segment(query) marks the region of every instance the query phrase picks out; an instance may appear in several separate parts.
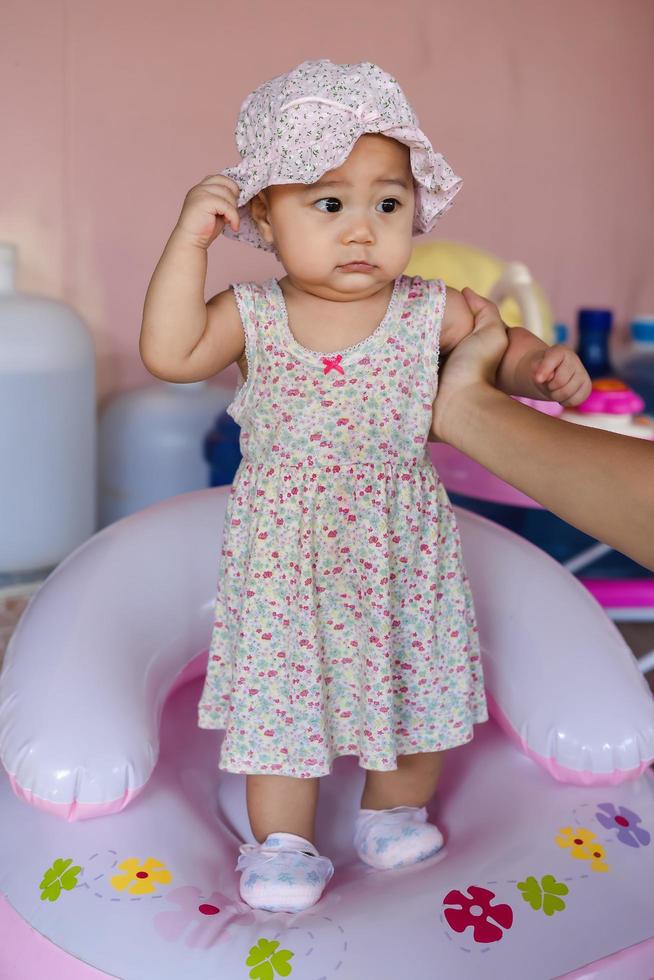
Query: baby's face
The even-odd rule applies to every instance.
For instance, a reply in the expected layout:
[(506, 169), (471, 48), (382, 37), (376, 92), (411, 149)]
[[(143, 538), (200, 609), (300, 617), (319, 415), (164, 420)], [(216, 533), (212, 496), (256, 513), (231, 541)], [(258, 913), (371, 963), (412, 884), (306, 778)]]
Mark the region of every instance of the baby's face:
[[(356, 143), (342, 166), (328, 172), (316, 183), (272, 185), (253, 204), (253, 213), (263, 237), (275, 245), (280, 261), (296, 286), (330, 299), (358, 298), (370, 295), (402, 273), (411, 255), (415, 196), (408, 146), (380, 134), (365, 134)], [(368, 262), (372, 267), (364, 271), (347, 271), (340, 267), (356, 261)]]

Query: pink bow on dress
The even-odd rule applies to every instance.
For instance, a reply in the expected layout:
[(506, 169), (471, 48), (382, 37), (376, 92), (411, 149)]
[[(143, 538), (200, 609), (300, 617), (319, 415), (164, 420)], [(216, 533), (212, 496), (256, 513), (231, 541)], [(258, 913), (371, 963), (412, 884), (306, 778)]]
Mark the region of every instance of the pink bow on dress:
[(333, 358), (327, 357), (323, 357), (322, 360), (325, 365), (324, 374), (327, 374), (332, 368), (338, 371), (339, 373), (344, 374), (344, 371), (340, 364), (343, 355), (339, 354)]

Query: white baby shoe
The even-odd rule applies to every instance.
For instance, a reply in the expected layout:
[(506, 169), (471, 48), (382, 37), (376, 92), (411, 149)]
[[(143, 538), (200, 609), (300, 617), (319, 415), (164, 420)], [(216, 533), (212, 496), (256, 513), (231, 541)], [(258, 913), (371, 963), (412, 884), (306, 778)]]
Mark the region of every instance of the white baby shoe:
[(262, 844), (241, 844), (236, 870), (241, 871), (240, 896), (250, 907), (272, 911), (298, 912), (315, 904), (335, 871), (331, 860), (320, 855), (312, 843), (298, 835), (282, 832), (270, 834)]
[(389, 810), (378, 810), (360, 809), (355, 824), (354, 844), (359, 858), (376, 869), (385, 870), (413, 865), (434, 855), (443, 847), (443, 836), (435, 825), (427, 822), (426, 807), (399, 806)]

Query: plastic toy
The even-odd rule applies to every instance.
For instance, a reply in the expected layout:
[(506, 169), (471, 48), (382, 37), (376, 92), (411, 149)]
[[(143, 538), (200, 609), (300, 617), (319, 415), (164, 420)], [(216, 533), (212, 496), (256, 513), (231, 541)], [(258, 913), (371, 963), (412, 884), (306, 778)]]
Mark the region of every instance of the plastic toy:
[(654, 440), (654, 419), (642, 413), (645, 406), (644, 400), (634, 391), (617, 378), (602, 378), (593, 380), (591, 393), (585, 401), (574, 409), (566, 409), (561, 416), (565, 420), (645, 439)]
[(459, 290), (467, 286), (497, 303), (504, 322), (510, 326), (523, 325), (548, 343), (552, 343), (554, 336), (553, 316), (548, 301), (541, 287), (534, 281), (528, 268), (522, 262), (507, 262), (481, 249), (466, 244), (438, 239), (415, 245), (408, 265), (404, 272), (408, 275), (420, 275), (425, 278), (442, 278), (451, 286)]

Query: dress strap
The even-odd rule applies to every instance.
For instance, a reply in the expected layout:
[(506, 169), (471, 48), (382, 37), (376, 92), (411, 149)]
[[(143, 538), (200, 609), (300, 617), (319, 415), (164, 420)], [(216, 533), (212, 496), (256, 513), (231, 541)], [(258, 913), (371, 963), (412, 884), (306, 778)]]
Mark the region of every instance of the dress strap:
[(260, 345), (259, 332), (257, 326), (258, 319), (256, 297), (256, 284), (247, 282), (241, 283), (230, 283), (238, 308), (245, 339), (245, 353), (247, 365), (247, 378), (245, 382), (240, 372), (234, 398), (226, 410), (239, 425), (255, 385), (255, 377), (259, 367), (260, 357), (259, 349)]
[(270, 358), (271, 342), (277, 339), (276, 333), (278, 316), (274, 307), (274, 298), (268, 283), (246, 282), (234, 282), (229, 285), (233, 289), (245, 337), (245, 353), (247, 364), (247, 378), (245, 382), (240, 374), (234, 398), (226, 410), (240, 425), (245, 411), (250, 404), (257, 380), (266, 370), (266, 361)]

